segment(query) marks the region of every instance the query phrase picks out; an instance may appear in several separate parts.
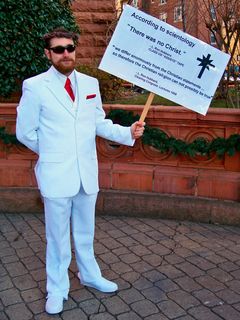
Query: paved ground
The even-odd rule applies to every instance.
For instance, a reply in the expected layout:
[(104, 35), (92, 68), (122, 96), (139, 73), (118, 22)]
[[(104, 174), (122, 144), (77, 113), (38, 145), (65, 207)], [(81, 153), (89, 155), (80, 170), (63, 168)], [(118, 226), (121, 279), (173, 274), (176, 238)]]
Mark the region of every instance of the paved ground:
[(104, 275), (118, 283), (120, 290), (115, 294), (108, 295), (100, 293), (93, 289), (88, 289), (80, 285), (76, 276), (77, 269), (74, 258), (70, 268), (71, 290), (69, 299), (64, 306), (64, 310), (60, 315), (49, 316), (44, 312), (45, 298), (45, 243), (43, 214), (0, 214), (0, 320), (25, 320), (32, 319), (41, 320), (50, 319), (79, 320), (110, 320), (114, 319), (123, 320), (165, 320), (169, 319), (188, 320), (216, 320), (221, 319), (240, 320), (240, 228), (164, 220), (106, 217), (97, 217), (95, 250)]

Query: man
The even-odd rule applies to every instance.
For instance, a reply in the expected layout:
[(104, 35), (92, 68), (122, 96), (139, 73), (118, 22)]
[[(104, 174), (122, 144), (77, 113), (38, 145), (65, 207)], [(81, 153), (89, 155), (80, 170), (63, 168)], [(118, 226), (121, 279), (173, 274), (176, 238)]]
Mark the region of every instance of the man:
[(72, 234), (74, 242), (77, 263), (79, 271), (78, 276), (82, 284), (104, 292), (113, 292), (117, 290), (117, 284), (106, 279), (102, 275), (95, 257), (93, 248), (95, 217), (95, 206), (98, 189), (98, 171), (95, 139), (97, 135), (101, 137), (131, 146), (134, 144), (134, 140), (142, 136), (144, 129), (144, 123), (136, 122), (130, 127), (122, 127), (106, 119), (102, 106), (98, 83), (96, 79), (80, 73), (75, 70), (75, 46), (77, 42), (77, 35), (60, 28), (44, 36), (45, 48), (45, 53), (52, 65), (48, 71), (24, 81), (23, 86), (23, 93), (17, 111), (17, 121), (16, 130), (17, 138), (30, 149), (39, 155), (38, 161), (35, 168), (35, 172), (39, 188), (44, 200), (47, 247), (46, 254), (47, 293), (46, 311), (51, 314), (60, 313), (63, 308), (63, 300), (68, 299), (69, 285), (68, 269), (71, 259), (70, 232), (70, 219), (72, 224)]

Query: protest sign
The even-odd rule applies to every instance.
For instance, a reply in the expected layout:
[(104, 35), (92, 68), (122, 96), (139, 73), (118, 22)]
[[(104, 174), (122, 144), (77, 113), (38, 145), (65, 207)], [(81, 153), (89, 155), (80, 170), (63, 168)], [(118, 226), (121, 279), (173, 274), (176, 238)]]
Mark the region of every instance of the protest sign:
[(130, 6), (126, 5), (116, 28), (98, 68), (158, 95), (162, 96), (183, 106), (204, 115), (206, 114), (217, 87), (229, 60), (230, 56), (192, 36), (187, 34), (176, 28), (164, 22)]

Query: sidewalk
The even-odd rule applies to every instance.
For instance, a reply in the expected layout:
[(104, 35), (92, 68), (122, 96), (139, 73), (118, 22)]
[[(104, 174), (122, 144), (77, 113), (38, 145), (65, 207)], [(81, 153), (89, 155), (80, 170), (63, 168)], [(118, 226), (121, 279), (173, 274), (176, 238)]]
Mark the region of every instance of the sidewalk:
[(98, 216), (96, 223), (95, 251), (103, 273), (106, 277), (117, 282), (120, 290), (115, 294), (104, 294), (80, 285), (76, 275), (77, 270), (74, 258), (70, 267), (71, 289), (68, 300), (64, 305), (64, 310), (60, 315), (50, 316), (44, 312), (45, 300), (45, 244), (44, 223), (43, 214), (0, 214), (0, 320), (27, 320), (32, 319), (41, 320), (52, 319), (75, 320), (140, 320), (165, 320), (169, 319), (188, 320), (240, 320), (240, 227), (220, 226), (171, 220), (149, 219), (118, 217)]

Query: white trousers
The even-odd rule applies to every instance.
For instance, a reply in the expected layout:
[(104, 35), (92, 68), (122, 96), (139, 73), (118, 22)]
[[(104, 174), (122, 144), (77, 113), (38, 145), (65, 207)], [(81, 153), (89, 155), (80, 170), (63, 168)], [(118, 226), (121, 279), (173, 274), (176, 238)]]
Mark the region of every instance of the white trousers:
[(47, 288), (47, 297), (52, 296), (61, 296), (67, 300), (70, 285), (69, 281), (68, 270), (71, 260), (70, 220), (72, 228), (72, 235), (74, 243), (76, 260), (81, 278), (85, 283), (101, 277), (101, 271), (95, 258), (93, 244), (94, 240), (95, 218), (95, 205), (98, 194), (88, 195), (81, 189), (79, 193), (73, 197), (69, 198), (44, 198), (46, 237), (47, 241), (46, 258)]

